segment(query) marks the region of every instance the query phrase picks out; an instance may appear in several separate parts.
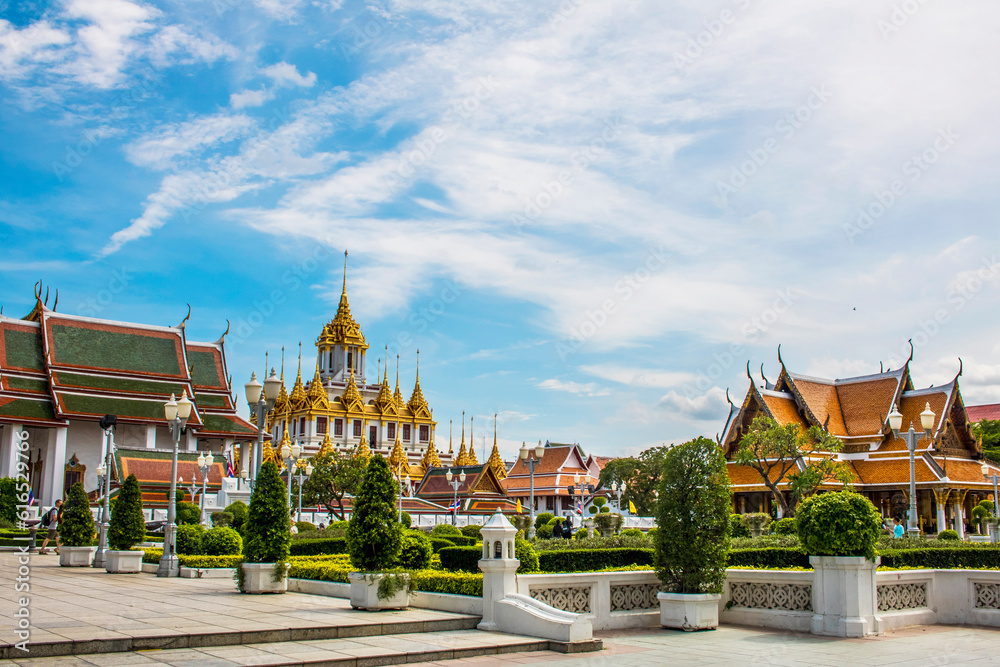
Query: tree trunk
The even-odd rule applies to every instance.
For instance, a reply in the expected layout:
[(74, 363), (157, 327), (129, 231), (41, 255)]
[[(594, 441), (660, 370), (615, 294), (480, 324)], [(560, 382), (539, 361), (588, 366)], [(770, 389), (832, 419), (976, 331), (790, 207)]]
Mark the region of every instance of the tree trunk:
[(769, 476), (762, 474), (762, 477), (765, 482), (765, 484), (779, 504), (782, 510), (782, 517), (789, 517), (793, 516), (793, 512), (790, 508), (788, 503), (780, 492), (776, 484), (770, 481)]

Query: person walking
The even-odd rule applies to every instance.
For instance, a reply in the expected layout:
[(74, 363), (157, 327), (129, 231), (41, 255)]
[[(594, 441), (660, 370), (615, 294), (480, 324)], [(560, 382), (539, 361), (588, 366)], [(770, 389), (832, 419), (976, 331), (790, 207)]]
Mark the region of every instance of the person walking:
[(563, 528), (561, 520), (556, 519), (553, 526), (552, 537), (556, 539), (563, 539)]
[(572, 539), (573, 535), (573, 526), (571, 517), (567, 516), (564, 520), (563, 533), (563, 537), (568, 540)]
[(47, 535), (43, 542), (39, 551), (39, 555), (47, 555), (46, 547), (50, 540), (54, 540), (56, 544), (55, 554), (60, 554), (59, 548), (61, 545), (58, 535), (58, 525), (62, 515), (62, 499), (57, 499), (54, 506), (43, 516), (40, 522), (41, 526), (48, 529)]

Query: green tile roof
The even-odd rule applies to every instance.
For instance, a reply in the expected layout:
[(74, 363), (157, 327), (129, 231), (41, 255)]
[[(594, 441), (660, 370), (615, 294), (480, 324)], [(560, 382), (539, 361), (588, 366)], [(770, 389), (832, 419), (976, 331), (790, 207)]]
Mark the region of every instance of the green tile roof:
[(88, 414), (93, 415), (115, 414), (121, 417), (130, 418), (164, 420), (164, 410), (162, 402), (156, 401), (129, 399), (115, 396), (98, 396), (82, 395), (57, 391), (56, 393), (61, 402), (63, 409), (66, 413)]
[(55, 420), (57, 419), (54, 413), (51, 402), (47, 400), (15, 399), (5, 403), (8, 399), (0, 396), (0, 417), (11, 417), (41, 420)]
[(206, 351), (193, 350), (189, 348), (187, 352), (188, 365), (192, 367), (192, 380), (195, 385), (200, 386), (224, 388), (228, 389), (227, 385), (223, 383), (219, 376), (215, 353)]
[(179, 338), (164, 338), (144, 334), (138, 329), (128, 333), (55, 323), (51, 325), (52, 339), (52, 356), (54, 364), (62, 364), (166, 375), (181, 375), (178, 359)]
[(26, 332), (7, 328), (4, 332), (6, 363), (7, 368), (26, 368), (41, 371), (45, 370), (40, 328), (37, 332)]
[(186, 385), (174, 382), (159, 382), (151, 380), (118, 378), (57, 371), (53, 373), (56, 388), (67, 387), (100, 389), (104, 390), (154, 394), (160, 396), (167, 396), (172, 393), (179, 397)]
[(207, 414), (203, 414), (203, 421), (206, 430), (210, 431), (257, 436), (257, 430), (249, 427), (233, 418), (225, 415)]

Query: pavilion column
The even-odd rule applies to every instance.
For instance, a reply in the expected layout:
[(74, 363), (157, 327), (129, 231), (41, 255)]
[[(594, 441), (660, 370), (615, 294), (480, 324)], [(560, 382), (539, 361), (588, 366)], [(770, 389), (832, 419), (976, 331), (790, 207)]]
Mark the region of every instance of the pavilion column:
[(964, 512), (962, 504), (960, 500), (956, 499), (953, 504), (954, 516), (954, 529), (958, 534), (960, 539), (964, 539), (965, 535), (964, 524)]
[(43, 470), (43, 490), (41, 504), (44, 507), (52, 506), (57, 499), (64, 498), (64, 486), (68, 427), (58, 427), (49, 429), (45, 452), (45, 458)]
[(246, 442), (240, 444), (239, 470), (241, 471), (250, 469), (250, 453), (253, 446), (254, 448), (255, 443)]
[(933, 491), (936, 507), (937, 523), (935, 532), (939, 533), (947, 528), (947, 521), (946, 512), (949, 490), (945, 489), (939, 490), (934, 488)]
[(21, 433), (23, 429), (21, 424), (3, 424), (2, 446), (0, 444), (0, 452), (2, 452), (2, 461), (0, 461), (0, 477), (13, 477), (17, 471), (17, 465), (19, 453), (18, 445), (20, 440), (16, 435)]
[(197, 437), (192, 431), (188, 430), (185, 434), (186, 438), (186, 450), (192, 452), (197, 450)]
[(156, 425), (147, 425), (145, 435), (146, 449), (156, 449), (156, 432), (157, 428)]

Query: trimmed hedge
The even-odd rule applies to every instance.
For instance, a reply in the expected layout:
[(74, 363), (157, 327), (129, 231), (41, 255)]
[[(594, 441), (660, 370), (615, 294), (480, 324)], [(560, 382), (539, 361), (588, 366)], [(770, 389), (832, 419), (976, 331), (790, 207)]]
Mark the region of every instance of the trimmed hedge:
[(200, 553), (207, 556), (229, 556), (240, 555), (242, 552), (242, 539), (239, 533), (235, 530), (228, 527), (220, 526), (211, 529), (204, 533), (201, 540), (201, 549)]
[(456, 571), (479, 572), (478, 562), (482, 556), (482, 551), (479, 547), (459, 546), (442, 548), (438, 553), (443, 570)]
[(653, 567), (654, 563), (654, 549), (618, 548), (612, 549), (575, 550), (544, 551), (538, 552), (539, 562), (539, 570), (543, 572), (569, 572), (598, 570), (613, 567), (636, 565)]
[(1000, 569), (1000, 549), (994, 548), (935, 548), (929, 547), (924, 549), (886, 550), (881, 553), (881, 567), (903, 568), (922, 567), (940, 569), (959, 569), (963, 568), (974, 569), (983, 568)]
[(441, 549), (451, 547), (457, 546), (455, 543), (447, 539), (442, 538), (430, 537), (429, 539), (432, 549), (434, 553), (439, 553)]
[(728, 560), (728, 567), (778, 568), (797, 567), (811, 567), (807, 555), (803, 550), (795, 548), (769, 547), (765, 548), (731, 549), (729, 553)]
[(179, 555), (178, 559), (181, 566), (193, 568), (238, 568), (243, 561), (242, 555)]
[(472, 537), (467, 537), (463, 535), (450, 535), (444, 538), (452, 542), (457, 546), (473, 546), (482, 541)]
[[(474, 596), (482, 597), (482, 573), (446, 572), (431, 570), (410, 570), (412, 590)], [(352, 568), (348, 565), (321, 561), (309, 562), (298, 562), (292, 561), (289, 573), (289, 577), (344, 583), (348, 583), (348, 575)]]
[(207, 531), (204, 526), (197, 524), (185, 524), (177, 527), (175, 549), (177, 554), (197, 555), (203, 553), (202, 546), (202, 541)]
[(433, 551), (428, 537), (420, 531), (408, 530), (402, 535), (402, 546), (397, 561), (398, 566), (410, 570), (419, 570), (428, 568), (432, 559)]
[(461, 533), (466, 537), (470, 537), (478, 541), (482, 541), (481, 532), (481, 526), (479, 525), (470, 524), (465, 526), (461, 527)]
[(443, 537), (449, 539), (453, 536), (462, 536), (461, 530), (457, 527), (450, 524), (437, 524), (431, 531), (431, 535), (437, 537)]
[(315, 539), (302, 538), (291, 541), (290, 551), (290, 555), (295, 556), (310, 555), (333, 554), (338, 554), (347, 553), (347, 541), (345, 537), (332, 537)]

